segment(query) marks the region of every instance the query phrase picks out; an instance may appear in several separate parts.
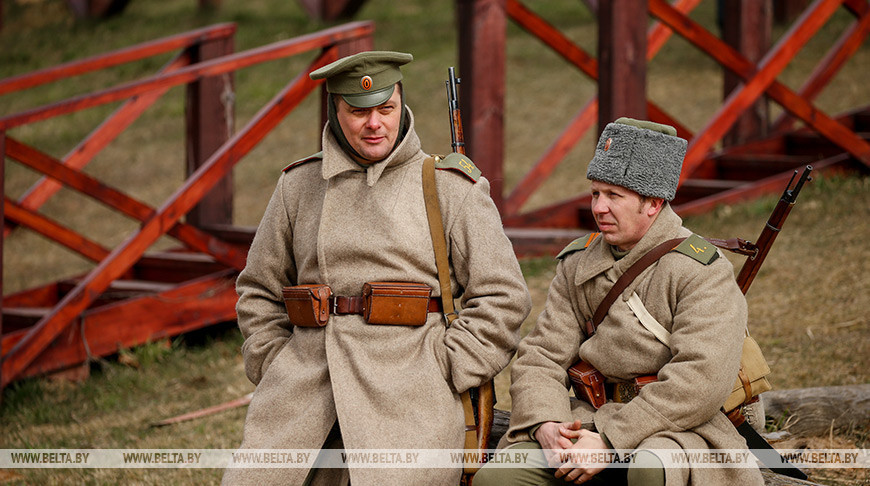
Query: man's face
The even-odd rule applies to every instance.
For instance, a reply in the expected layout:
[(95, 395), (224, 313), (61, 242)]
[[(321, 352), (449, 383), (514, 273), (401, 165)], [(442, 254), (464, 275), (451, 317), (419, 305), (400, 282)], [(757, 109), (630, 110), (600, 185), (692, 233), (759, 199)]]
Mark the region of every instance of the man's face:
[(385, 159), (390, 153), (398, 137), (401, 114), (401, 96), (400, 89), (397, 85), (390, 99), (380, 105), (370, 108), (359, 108), (351, 106), (340, 96), (335, 97), (337, 118), (347, 141), (364, 159), (355, 158), (360, 164), (370, 164)]
[(646, 233), (663, 205), (663, 200), (659, 198), (645, 198), (633, 191), (623, 187), (593, 180), (591, 185), (592, 197), (592, 212), (597, 225), (606, 242), (624, 251), (629, 250), (635, 246)]

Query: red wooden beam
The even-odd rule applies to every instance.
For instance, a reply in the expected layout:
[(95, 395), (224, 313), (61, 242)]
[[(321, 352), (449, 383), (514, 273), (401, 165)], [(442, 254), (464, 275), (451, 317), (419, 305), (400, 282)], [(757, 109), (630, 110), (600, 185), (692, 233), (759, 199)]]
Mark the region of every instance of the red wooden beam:
[(463, 130), (467, 153), (487, 176), (491, 186), (490, 194), (499, 211), (503, 207), (504, 190), (503, 184), (504, 138), (505, 58), (506, 26), (505, 0), (457, 0), (459, 30), (459, 41), (460, 103), (463, 116)]
[[(128, 100), (65, 156), (62, 163), (73, 169), (80, 169), (84, 167), (104, 148), (138, 118), (142, 113), (162, 96), (170, 88), (167, 87), (149, 92)], [(19, 203), (22, 207), (36, 211), (63, 186), (56, 181), (51, 179), (41, 178), (19, 198)], [(160, 72), (166, 73), (175, 71), (189, 64), (189, 55), (183, 53), (163, 67)], [(5, 237), (13, 228), (7, 226), (4, 233)]]
[(590, 127), (594, 125), (597, 119), (598, 104), (596, 95), (587, 103), (565, 128), (560, 135), (544, 154), (514, 188), (505, 200), (502, 213), (507, 216), (516, 215), (531, 196), (550, 175)]
[[(720, 0), (717, 7), (721, 25), (721, 38), (753, 64), (761, 60), (766, 53), (770, 44), (772, 17), (770, 3), (756, 0)], [(724, 146), (738, 145), (749, 140), (763, 138), (767, 135), (769, 127), (769, 106), (766, 98), (761, 97), (738, 117), (731, 129), (724, 136), (722, 142)], [(725, 68), (723, 75), (723, 99), (742, 83), (742, 79)]]
[[(713, 146), (731, 127), (738, 117), (742, 113), (774, 82), (776, 77), (787, 65), (802, 47), (824, 24), (839, 6), (843, 0), (817, 0), (811, 8), (807, 10), (794, 26), (760, 63), (760, 68), (743, 86), (736, 88), (709, 122), (689, 144), (683, 166), (683, 174), (691, 174), (702, 163)], [(663, 0), (650, 0), (650, 6), (655, 4), (664, 8), (668, 7)], [(866, 155), (870, 162), (870, 152)]]
[[(217, 76), (204, 77), (187, 85), (187, 101), (185, 105), (186, 131), (186, 175), (190, 175), (201, 165), (222, 145), (228, 140), (233, 131), (235, 113), (233, 72)], [(193, 226), (199, 227), (210, 224), (231, 224), (233, 212), (233, 179), (231, 171), (186, 215), (186, 221)], [(234, 49), (232, 39), (218, 39), (212, 41), (198, 44), (189, 48), (193, 62), (198, 63), (207, 61), (231, 54)]]
[(647, 23), (646, 0), (611, 0), (599, 4), (598, 15), (598, 57), (599, 67), (598, 90), (598, 129), (597, 133), (601, 133), (606, 125), (619, 117), (626, 116), (639, 119), (647, 119), (646, 72), (646, 27)]
[[(860, 47), (870, 32), (870, 8), (865, 1), (858, 1), (852, 10), (857, 9), (856, 13), (859, 19), (846, 30), (819, 63), (798, 92), (800, 96), (809, 101), (813, 100)], [(786, 111), (777, 120), (773, 125), (773, 131), (781, 133), (787, 131), (793, 126), (795, 119)]]
[(63, 226), (47, 217), (23, 208), (7, 197), (4, 197), (4, 218), (27, 227), (93, 261), (98, 262), (109, 255), (109, 251), (104, 247), (72, 230)]
[(174, 72), (152, 76), (145, 79), (123, 84), (104, 90), (75, 97), (15, 114), (0, 117), (0, 131), (6, 129), (105, 104), (123, 100), (154, 90), (189, 83), (203, 77), (219, 75), (260, 63), (307, 52), (323, 48), (355, 38), (371, 35), (374, 29), (372, 22), (361, 21), (347, 24), (240, 52), (210, 61), (190, 66)]
[[(5, 154), (6, 132), (0, 129), (0, 183), (5, 188)], [(2, 298), (3, 292), (3, 275), (4, 271), (3, 264), (3, 238), (0, 238), (0, 298)], [(0, 342), (2, 342), (3, 336), (3, 329), (2, 304), (0, 304)], [(2, 0), (0, 0), (0, 27), (2, 27)], [(0, 218), (0, 230), (4, 229), (4, 222), (5, 218)], [(2, 346), (0, 346), (0, 361), (1, 363), (5, 355), (2, 351)], [(0, 384), (4, 379), (4, 373), (0, 368)], [(2, 389), (0, 389), (0, 405), (2, 405)]]
[[(816, 108), (806, 100), (778, 81), (772, 80), (766, 88), (766, 94), (819, 133), (870, 167), (870, 145), (847, 128)], [(695, 22), (673, 10), (662, 0), (650, 0), (650, 12), (669, 25), (677, 32), (722, 64), (745, 79), (752, 79), (744, 87), (753, 86), (753, 91), (757, 90), (766, 79), (761, 78), (753, 65), (732, 48), (708, 32)], [(736, 101), (732, 101), (721, 108), (716, 116), (709, 122), (705, 131), (715, 128), (716, 132), (710, 131), (703, 143), (709, 149), (713, 137), (723, 132), (723, 127), (714, 123), (720, 118), (736, 119), (735, 106)], [(690, 142), (689, 151), (693, 154), (690, 160), (688, 152), (683, 168), (683, 178), (690, 177), (706, 156), (706, 150), (702, 152), (696, 139)], [(775, 56), (778, 51), (792, 49), (792, 55), (798, 47), (789, 43), (787, 35), (779, 46), (768, 57)], [(729, 100), (735, 99), (745, 89), (736, 91)], [(745, 96), (741, 102), (751, 101)], [(807, 36), (805, 31), (800, 38)]]
[[(683, 217), (708, 213), (717, 206), (727, 204), (733, 204), (754, 199), (760, 196), (777, 192), (781, 190), (793, 175), (793, 171), (787, 171), (745, 184), (736, 188), (674, 206), (673, 210)], [(815, 173), (827, 173), (827, 174), (844, 172), (850, 160), (848, 154), (841, 154), (812, 164)]]
[(54, 66), (24, 74), (7, 78), (0, 80), (0, 95), (37, 86), (62, 79), (80, 75), (90, 72), (162, 54), (171, 51), (185, 48), (198, 42), (233, 36), (236, 30), (236, 25), (231, 23), (223, 23), (167, 37), (102, 54)]
[[(575, 146), (597, 119), (598, 101), (597, 94), (588, 101), (543, 155), (514, 188), (504, 202), (502, 213), (506, 215), (515, 215), (531, 196), (550, 175), (561, 162), (565, 155)], [(597, 61), (571, 41), (554, 27), (516, 0), (507, 0), (507, 13), (519, 25), (544, 43), (591, 78), (597, 81), (598, 71)], [(673, 31), (664, 24), (657, 22), (649, 29), (648, 38), (647, 59), (652, 59)], [(680, 136), (689, 139), (693, 134), (667, 114), (652, 102), (648, 102), (647, 110), (653, 120), (670, 124), (676, 127)], [(675, 8), (682, 12), (690, 12), (701, 0), (680, 0), (675, 3)]]
[[(86, 174), (72, 169), (49, 155), (9, 137), (7, 141), (7, 155), (23, 164), (64, 184), (130, 217), (145, 222), (155, 214), (155, 209), (111, 187), (106, 185)], [(244, 268), (247, 250), (239, 245), (232, 245), (186, 223), (179, 222), (166, 232), (193, 249), (210, 255), (220, 262), (239, 270)]]
[[(119, 348), (130, 347), (195, 330), (208, 325), (235, 319), (235, 304), (238, 299), (234, 289), (235, 271), (224, 271), (195, 279), (154, 295), (138, 297), (120, 302), (91, 308), (82, 313), (76, 325), (70, 326), (30, 364), (20, 373), (19, 378), (34, 376), (52, 372), (82, 363), (96, 356), (106, 356), (117, 352)], [(7, 353), (26, 337), (27, 331), (23, 329), (3, 336), (0, 344), (3, 354)]]
[[(69, 293), (58, 304), (45, 318), (41, 319), (9, 353), (3, 357), (0, 389), (14, 379), (79, 315), (116, 279), (130, 268), (154, 242), (162, 236), (166, 228), (170, 228), (188, 211), (248, 152), (319, 84), (308, 77), (310, 72), (336, 59), (335, 49), (331, 49), (319, 57), (302, 73), (286, 87), (257, 114), (242, 131), (235, 135), (185, 182), (183, 186), (175, 192), (150, 220), (143, 224), (140, 230), (114, 250)], [(309, 35), (304, 43), (318, 44)]]

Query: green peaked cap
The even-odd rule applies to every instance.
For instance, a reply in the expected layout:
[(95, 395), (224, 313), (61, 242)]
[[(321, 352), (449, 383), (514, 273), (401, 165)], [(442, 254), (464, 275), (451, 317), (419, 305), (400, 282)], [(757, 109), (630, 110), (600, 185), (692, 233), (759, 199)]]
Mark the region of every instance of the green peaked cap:
[(314, 80), (325, 79), (327, 91), (332, 94), (341, 95), (346, 102), (352, 106), (359, 108), (370, 108), (384, 103), (392, 96), (395, 84), (403, 79), (400, 66), (411, 62), (413, 58), (412, 54), (389, 51), (366, 51), (339, 59), (310, 73), (310, 78)]

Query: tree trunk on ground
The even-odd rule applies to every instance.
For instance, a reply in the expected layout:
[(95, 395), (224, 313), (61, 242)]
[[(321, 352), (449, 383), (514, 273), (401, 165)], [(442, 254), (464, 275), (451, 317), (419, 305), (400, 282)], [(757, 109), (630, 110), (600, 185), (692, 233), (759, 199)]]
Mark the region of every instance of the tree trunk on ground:
[(856, 429), (870, 429), (870, 384), (782, 390), (772, 390), (761, 395), (765, 408), (765, 415), (770, 419), (784, 422), (781, 428), (793, 435), (815, 436), (854, 431)]

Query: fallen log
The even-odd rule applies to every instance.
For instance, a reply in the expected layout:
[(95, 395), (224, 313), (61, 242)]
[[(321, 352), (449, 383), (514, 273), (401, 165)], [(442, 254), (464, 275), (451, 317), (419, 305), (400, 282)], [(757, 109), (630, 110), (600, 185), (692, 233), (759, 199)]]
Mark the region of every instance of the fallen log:
[[(494, 411), (494, 421), (488, 447), (495, 450), (500, 439), (507, 431), (509, 424), (510, 416), (510, 412), (496, 409)], [(784, 486), (788, 485), (805, 486), (823, 486), (819, 484), (809, 481), (805, 481), (774, 473), (766, 469), (762, 469), (762, 475), (765, 482), (765, 486)]]
[(781, 428), (792, 435), (811, 436), (820, 436), (835, 433), (851, 432), (857, 429), (870, 430), (870, 384), (777, 390), (768, 391), (761, 395), (767, 418), (782, 424)]

